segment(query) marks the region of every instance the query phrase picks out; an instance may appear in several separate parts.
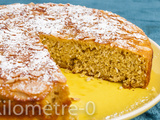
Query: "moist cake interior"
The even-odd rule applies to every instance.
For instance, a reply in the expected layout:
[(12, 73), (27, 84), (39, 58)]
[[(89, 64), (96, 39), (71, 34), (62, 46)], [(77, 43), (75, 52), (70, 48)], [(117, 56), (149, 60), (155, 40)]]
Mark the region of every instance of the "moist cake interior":
[(80, 73), (111, 81), (116, 82), (123, 82), (123, 86), (128, 88), (131, 87), (142, 87), (146, 84), (145, 81), (147, 72), (146, 69), (146, 62), (145, 58), (141, 56), (123, 49), (117, 48), (112, 48), (108, 45), (100, 45), (95, 43), (91, 40), (92, 41), (86, 41), (66, 40), (58, 38), (53, 36), (45, 35), (40, 35), (41, 41), (44, 45), (47, 45), (47, 47), (51, 55), (51, 56), (60, 67), (65, 68), (70, 70), (74, 73)]

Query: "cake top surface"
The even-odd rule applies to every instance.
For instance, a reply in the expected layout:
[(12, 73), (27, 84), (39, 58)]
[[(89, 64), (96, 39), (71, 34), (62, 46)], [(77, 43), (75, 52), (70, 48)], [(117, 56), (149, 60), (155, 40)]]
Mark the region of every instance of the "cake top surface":
[[(46, 4), (34, 4), (32, 3), (28, 5), (22, 4), (12, 4), (14, 5), (1, 6), (0, 10), (1, 14), (1, 27), (3, 28), (11, 23), (10, 28), (11, 32), (19, 31), (19, 35), (23, 32), (28, 31), (27, 38), (29, 33), (39, 34), (40, 33), (47, 34), (51, 34), (62, 38), (80, 40), (92, 40), (98, 43), (108, 44), (109, 42), (113, 46), (117, 46), (132, 49), (136, 51), (137, 49), (141, 49), (140, 46), (148, 45), (148, 38), (142, 30), (136, 26), (118, 15), (111, 13), (111, 12), (94, 9), (88, 8), (81, 6), (77, 6), (68, 4), (62, 5), (64, 4), (54, 4), (50, 3)], [(136, 47), (131, 45), (138, 45)], [(147, 49), (150, 49), (148, 47), (144, 47)]]
[[(110, 46), (124, 48), (136, 52), (151, 51), (150, 43), (148, 38), (142, 30), (118, 15), (105, 11), (67, 4), (64, 5), (60, 4), (47, 3), (45, 4), (35, 4), (31, 3), (27, 5), (23, 4), (16, 4), (0, 6), (0, 67), (1, 89), (5, 87), (14, 91), (21, 91), (28, 95), (32, 95), (36, 98), (37, 94), (46, 91), (48, 86), (52, 86), (53, 82), (57, 81), (61, 82), (65, 82), (65, 78), (61, 73), (55, 63), (50, 57), (49, 53), (42, 43), (40, 42), (39, 34), (47, 34), (59, 37), (59, 38), (71, 40), (85, 40), (83, 41), (91, 40), (96, 43), (105, 44), (109, 44)], [(36, 86), (32, 88), (27, 86), (31, 83)], [(8, 94), (1, 90), (2, 94)], [(142, 55), (147, 55), (147, 52), (144, 54)]]

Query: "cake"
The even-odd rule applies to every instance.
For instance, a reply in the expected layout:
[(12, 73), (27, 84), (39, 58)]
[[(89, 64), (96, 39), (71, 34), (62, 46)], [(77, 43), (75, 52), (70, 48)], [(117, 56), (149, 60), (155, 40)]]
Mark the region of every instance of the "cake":
[[(107, 11), (100, 10), (67, 4), (55, 4), (51, 3), (37, 4), (29, 3), (31, 4), (23, 4), (1, 5), (0, 8), (0, 95), (1, 101), (7, 103), (11, 100), (12, 105), (20, 104), (24, 107), (31, 104), (41, 106), (41, 111), (44, 111), (44, 106), (57, 104), (61, 106), (67, 106), (65, 110), (66, 115), (62, 116), (67, 117), (67, 110), (71, 102), (69, 97), (69, 91), (66, 83), (66, 79), (61, 72), (58, 66), (70, 70), (74, 73), (80, 73), (91, 76), (114, 82), (121, 82), (124, 88), (138, 88), (136, 87), (145, 88), (148, 84), (150, 79), (153, 51), (149, 39), (141, 29), (120, 16)], [(51, 110), (46, 113), (53, 113), (50, 115), (43, 114), (38, 117), (45, 119), (56, 119), (60, 116), (55, 113), (56, 109)], [(31, 111), (27, 114), (31, 117), (36, 117), (37, 118), (38, 111), (37, 108), (34, 116)], [(59, 113), (63, 112), (61, 107), (57, 109)], [(22, 116), (25, 115), (26, 111), (22, 111)], [(15, 111), (20, 113), (20, 108)]]

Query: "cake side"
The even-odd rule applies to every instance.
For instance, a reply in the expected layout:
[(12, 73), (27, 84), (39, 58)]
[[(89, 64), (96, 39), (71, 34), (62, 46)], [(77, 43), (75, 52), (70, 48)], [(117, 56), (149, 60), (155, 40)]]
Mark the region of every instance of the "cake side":
[[(64, 84), (56, 82), (53, 86), (54, 88), (46, 95), (44, 99), (38, 100), (19, 101), (12, 99), (1, 97), (0, 110), (1, 116), (0, 120), (6, 120), (4, 119), (10, 120), (14, 120), (12, 119), (19, 120), (33, 120), (37, 119), (37, 120), (41, 119), (48, 120), (55, 120), (58, 118), (68, 119), (69, 115), (68, 110), (71, 103), (69, 98), (68, 97), (69, 93), (68, 86), (65, 85), (67, 84)], [(19, 94), (21, 94), (20, 92)], [(65, 109), (64, 107), (65, 105)]]
[(148, 85), (149, 79), (148, 79), (150, 74), (148, 74), (151, 67), (151, 66), (147, 65), (151, 63), (150, 59), (125, 49), (117, 47), (111, 47), (110, 45), (100, 44), (93, 42), (92, 40), (88, 41), (81, 41), (62, 39), (54, 36), (46, 35), (40, 35), (41, 40), (43, 44), (48, 46), (48, 49), (51, 55), (56, 62), (60, 67), (69, 69), (74, 73), (80, 73), (100, 78), (114, 82), (122, 82), (124, 88), (132, 88), (141, 87), (145, 88)]

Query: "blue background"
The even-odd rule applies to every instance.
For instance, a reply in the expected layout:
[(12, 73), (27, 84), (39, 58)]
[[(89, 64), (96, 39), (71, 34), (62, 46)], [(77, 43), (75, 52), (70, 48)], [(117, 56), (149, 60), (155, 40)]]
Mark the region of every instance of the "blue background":
[[(0, 5), (4, 4), (21, 3), (31, 3), (29, 2), (40, 3), (50, 2), (57, 3), (70, 3), (76, 5), (80, 5), (92, 8), (94, 8), (111, 11), (114, 13), (118, 14), (123, 17), (127, 19), (129, 21), (140, 27), (147, 35), (149, 37), (153, 40), (160, 45), (160, 0), (0, 0)], [(149, 110), (143, 114), (133, 119), (134, 120), (160, 120), (160, 101), (159, 103)]]

